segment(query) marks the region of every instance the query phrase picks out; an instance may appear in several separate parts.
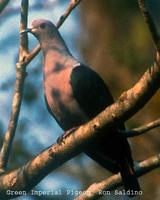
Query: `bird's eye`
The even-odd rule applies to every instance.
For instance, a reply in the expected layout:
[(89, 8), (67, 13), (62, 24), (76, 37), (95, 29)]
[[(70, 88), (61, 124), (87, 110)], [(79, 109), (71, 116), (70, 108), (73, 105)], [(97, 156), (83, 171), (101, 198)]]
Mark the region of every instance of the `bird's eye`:
[(46, 25), (45, 23), (42, 23), (40, 26), (41, 29), (45, 29)]

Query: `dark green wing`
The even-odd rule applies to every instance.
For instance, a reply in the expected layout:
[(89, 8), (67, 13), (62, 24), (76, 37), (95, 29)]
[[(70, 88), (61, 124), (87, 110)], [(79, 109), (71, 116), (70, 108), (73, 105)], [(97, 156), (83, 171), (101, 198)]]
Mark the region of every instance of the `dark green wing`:
[(90, 119), (94, 117), (98, 114), (108, 106), (114, 102), (113, 98), (109, 90), (99, 75), (94, 71), (82, 64), (80, 66), (73, 68), (71, 75), (71, 84), (74, 98), (76, 99), (82, 109)]

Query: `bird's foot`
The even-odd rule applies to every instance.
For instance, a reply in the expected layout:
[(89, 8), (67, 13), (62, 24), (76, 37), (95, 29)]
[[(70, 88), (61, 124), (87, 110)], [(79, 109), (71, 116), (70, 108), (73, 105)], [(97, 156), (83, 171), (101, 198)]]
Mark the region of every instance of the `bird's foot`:
[(73, 133), (78, 127), (79, 126), (75, 127), (74, 127), (66, 131), (57, 139), (57, 143), (59, 144), (63, 142), (63, 140), (67, 138), (71, 133), (72, 135), (72, 131)]

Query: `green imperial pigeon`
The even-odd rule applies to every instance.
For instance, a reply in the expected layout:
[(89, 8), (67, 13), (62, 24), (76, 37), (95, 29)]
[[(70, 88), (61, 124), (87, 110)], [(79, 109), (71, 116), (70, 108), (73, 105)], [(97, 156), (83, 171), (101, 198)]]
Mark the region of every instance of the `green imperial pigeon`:
[[(44, 19), (38, 19), (33, 21), (32, 28), (24, 30), (22, 32), (30, 32), (39, 40), (44, 58), (44, 64), (43, 68), (44, 78), (45, 99), (49, 113), (54, 117), (62, 129), (66, 132), (89, 121), (114, 102), (113, 98), (108, 88), (100, 76), (94, 71), (92, 69), (81, 63), (75, 58), (71, 54), (57, 28), (52, 22)], [(140, 191), (140, 187), (133, 167), (133, 161), (128, 141), (123, 135), (118, 132), (118, 129), (124, 129), (124, 124), (110, 128), (105, 136), (105, 130), (103, 130), (103, 136), (95, 139), (83, 150), (90, 157), (100, 164), (100, 165), (114, 173), (120, 172), (125, 186), (125, 190)]]

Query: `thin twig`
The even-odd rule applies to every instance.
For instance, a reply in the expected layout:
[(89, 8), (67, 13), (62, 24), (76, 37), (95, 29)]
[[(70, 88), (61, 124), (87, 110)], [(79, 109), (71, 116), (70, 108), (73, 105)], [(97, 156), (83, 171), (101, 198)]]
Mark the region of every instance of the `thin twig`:
[[(84, 193), (75, 199), (76, 200), (94, 200), (99, 198), (99, 197), (104, 195), (107, 194), (105, 191), (106, 191), (110, 194), (109, 190), (110, 191), (114, 190), (118, 187), (123, 185), (122, 179), (120, 175), (120, 173), (117, 174), (112, 176), (100, 182), (92, 184), (87, 190), (83, 192)], [(157, 155), (152, 157), (151, 157), (139, 163), (135, 171), (136, 171), (137, 178), (147, 173), (152, 170), (157, 168), (160, 167), (160, 154)], [(114, 191), (113, 192), (114, 195)]]
[(148, 26), (149, 29), (152, 36), (152, 38), (156, 47), (156, 48), (160, 55), (160, 36), (157, 29), (155, 24), (152, 18), (152, 17), (149, 12), (145, 4), (147, 2), (144, 0), (138, 0), (139, 5), (140, 9), (145, 21)]
[(11, 0), (0, 0), (0, 14), (2, 12), (9, 2)]
[[(20, 110), (22, 100), (23, 92), (24, 81), (26, 76), (26, 65), (23, 64), (23, 60), (26, 55), (28, 52), (28, 39), (27, 34), (25, 35), (20, 35), (20, 40), (19, 57), (18, 62), (16, 65), (16, 79), (14, 93), (12, 104), (12, 109), (9, 123), (7, 131), (6, 130), (4, 141), (1, 149), (0, 156), (0, 168), (1, 172), (4, 172), (6, 170), (7, 164), (9, 157), (15, 133), (17, 126)], [(26, 28), (27, 26), (28, 6), (28, 0), (22, 0), (21, 5), (21, 12), (20, 31)]]
[(62, 25), (72, 11), (81, 1), (82, 0), (71, 0), (70, 3), (67, 8), (65, 12), (60, 18), (56, 25), (58, 29), (61, 25)]
[(118, 131), (122, 133), (127, 137), (132, 137), (142, 135), (142, 134), (147, 132), (155, 128), (160, 127), (160, 119), (158, 119), (154, 121), (146, 124), (137, 128), (135, 128), (130, 130), (126, 130), (124, 131), (120, 130)]
[[(56, 26), (58, 27), (56, 28), (60, 28), (61, 26), (67, 18), (69, 15), (73, 10), (81, 1), (82, 0), (71, 0), (65, 12), (60, 18), (58, 21)], [(29, 64), (40, 51), (41, 49), (39, 43), (26, 57), (24, 61), (25, 64)]]
[(31, 52), (26, 56), (24, 62), (26, 65), (30, 63), (37, 55), (40, 51), (41, 49), (40, 44), (39, 44), (34, 48), (33, 48)]

